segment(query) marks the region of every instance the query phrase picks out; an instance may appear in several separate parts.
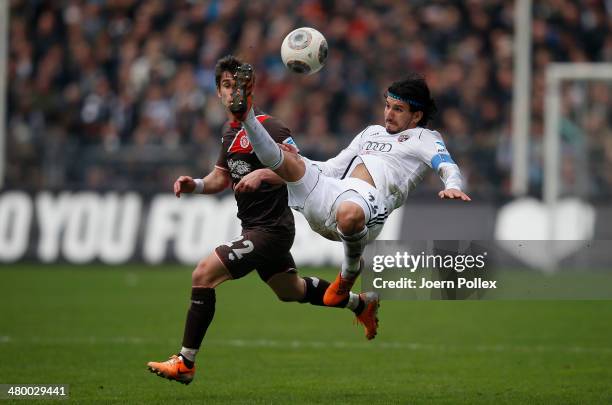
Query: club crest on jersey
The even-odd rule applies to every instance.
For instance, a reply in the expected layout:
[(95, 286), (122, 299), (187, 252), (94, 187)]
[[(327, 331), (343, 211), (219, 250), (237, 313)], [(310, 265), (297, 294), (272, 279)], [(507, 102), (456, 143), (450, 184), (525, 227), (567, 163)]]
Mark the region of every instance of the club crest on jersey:
[[(244, 128), (243, 128), (238, 131), (233, 140), (228, 150), (228, 153), (253, 153), (253, 149), (250, 143)], [(271, 117), (265, 114), (256, 116), (257, 120), (261, 123)]]
[(253, 153), (253, 149), (249, 141), (245, 130), (241, 129), (237, 134), (229, 148), (227, 153)]
[(398, 142), (400, 142), (400, 143), (405, 141), (409, 139), (409, 135), (407, 134), (403, 134), (398, 137)]

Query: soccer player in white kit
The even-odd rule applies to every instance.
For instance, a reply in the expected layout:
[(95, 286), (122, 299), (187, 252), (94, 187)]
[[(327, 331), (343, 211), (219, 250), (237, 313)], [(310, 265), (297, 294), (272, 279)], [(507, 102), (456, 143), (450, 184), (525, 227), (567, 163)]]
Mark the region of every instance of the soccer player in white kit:
[[(366, 244), (378, 237), (389, 214), (404, 203), (408, 195), (424, 177), (428, 167), (438, 173), (445, 186), (438, 194), (441, 199), (471, 200), (462, 190), (462, 178), (459, 168), (452, 159), (439, 133), (425, 128), (436, 107), (424, 78), (414, 73), (392, 84), (385, 93), (384, 126), (372, 125), (366, 128), (354, 138), (350, 145), (335, 157), (324, 162), (312, 161), (298, 154), (296, 149), (289, 146), (276, 144), (256, 118), (252, 108), (253, 70), (247, 63), (236, 73), (236, 85), (230, 109), (236, 119), (242, 122), (254, 151), (261, 162), (273, 170), (287, 182), (289, 205), (304, 215), (313, 230), (330, 240), (343, 241), (345, 255), (339, 275), (326, 291), (323, 302), (327, 305), (334, 305), (347, 297), (363, 266), (361, 257)], [(369, 304), (378, 306), (378, 301)]]

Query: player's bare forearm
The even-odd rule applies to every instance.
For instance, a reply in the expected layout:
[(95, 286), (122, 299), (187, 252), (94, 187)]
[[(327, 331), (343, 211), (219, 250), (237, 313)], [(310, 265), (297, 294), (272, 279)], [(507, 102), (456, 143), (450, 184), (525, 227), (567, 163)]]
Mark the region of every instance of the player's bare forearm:
[(220, 168), (216, 166), (213, 171), (204, 177), (204, 189), (203, 194), (215, 194), (220, 192), (224, 190), (231, 185), (231, 181), (230, 176), (228, 171)]
[(461, 191), (463, 180), (459, 167), (455, 163), (451, 164), (446, 164), (439, 169), (439, 174), (441, 179), (445, 185), (445, 189), (439, 192), (438, 195), (441, 199), (459, 199), (463, 201), (471, 201), (471, 199), (468, 195)]
[(213, 194), (221, 191), (228, 187), (231, 181), (228, 172), (219, 168), (215, 168), (212, 172), (203, 179), (194, 179), (189, 176), (181, 176), (174, 182), (173, 190), (177, 198), (180, 198), (182, 193), (192, 193)]

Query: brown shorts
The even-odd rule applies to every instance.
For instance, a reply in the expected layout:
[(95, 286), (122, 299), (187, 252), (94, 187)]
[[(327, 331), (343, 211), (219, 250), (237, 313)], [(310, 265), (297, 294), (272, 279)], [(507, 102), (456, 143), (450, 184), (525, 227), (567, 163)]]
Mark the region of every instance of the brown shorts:
[(296, 267), (290, 249), (293, 243), (294, 235), (285, 233), (275, 233), (251, 229), (242, 231), (242, 235), (217, 247), (215, 253), (230, 273), (234, 279), (243, 277), (255, 269), (265, 283), (275, 274), (287, 272), (296, 272)]

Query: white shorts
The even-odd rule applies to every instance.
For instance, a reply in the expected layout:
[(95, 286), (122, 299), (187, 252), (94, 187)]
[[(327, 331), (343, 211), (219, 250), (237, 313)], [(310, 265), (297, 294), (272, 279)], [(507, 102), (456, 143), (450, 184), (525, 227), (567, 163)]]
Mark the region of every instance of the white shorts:
[(304, 160), (306, 168), (304, 176), (296, 182), (287, 182), (289, 206), (302, 213), (313, 230), (328, 239), (336, 241), (341, 240), (337, 229), (336, 218), (336, 211), (340, 202), (349, 200), (364, 208), (366, 225), (369, 229), (368, 242), (372, 241), (379, 235), (390, 212), (385, 206), (382, 194), (374, 187), (361, 179), (353, 178), (338, 179), (325, 176), (316, 165)]

